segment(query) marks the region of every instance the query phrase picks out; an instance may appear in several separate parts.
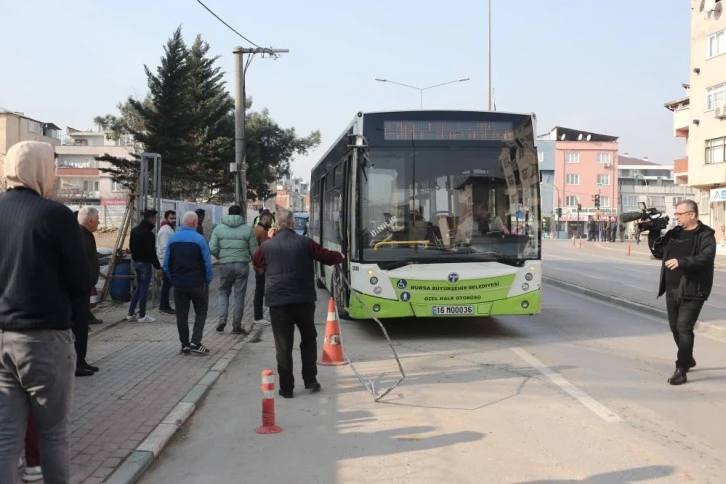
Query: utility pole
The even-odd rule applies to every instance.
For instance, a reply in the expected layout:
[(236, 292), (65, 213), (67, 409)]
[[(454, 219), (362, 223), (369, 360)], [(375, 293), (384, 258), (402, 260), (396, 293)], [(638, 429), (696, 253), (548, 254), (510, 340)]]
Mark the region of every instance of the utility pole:
[(235, 174), (235, 203), (241, 206), (243, 215), (246, 216), (247, 212), (247, 181), (246, 172), (245, 111), (246, 107), (245, 80), (246, 67), (244, 61), (244, 54), (270, 54), (287, 53), (290, 49), (254, 48), (250, 48), (236, 47), (233, 51), (235, 58), (234, 62), (235, 72), (235, 163), (231, 165), (231, 169)]
[(488, 5), (489, 9), (488, 14), (488, 37), (489, 35), (488, 42), (488, 86), (489, 92), (488, 101), (488, 108), (490, 112), (492, 109), (492, 87), (491, 64), (492, 50), (491, 41), (492, 37), (491, 32), (492, 27), (491, 16), (491, 0), (489, 0)]

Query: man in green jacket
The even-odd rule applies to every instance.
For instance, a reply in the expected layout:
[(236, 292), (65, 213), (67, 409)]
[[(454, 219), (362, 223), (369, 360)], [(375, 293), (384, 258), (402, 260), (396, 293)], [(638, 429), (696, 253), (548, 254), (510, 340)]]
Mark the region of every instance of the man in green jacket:
[[(229, 215), (222, 217), (221, 222), (213, 231), (210, 241), (210, 252), (219, 260), (220, 268), (219, 305), (218, 303), (219, 319), (216, 331), (223, 332), (226, 326), (229, 308), (229, 299), (233, 288), (235, 305), (232, 322), (232, 333), (245, 335), (250, 333), (243, 328), (242, 323), (246, 291), (249, 275), (249, 266), (252, 256), (257, 248), (257, 242), (253, 228), (246, 224), (239, 205), (232, 205), (229, 209)], [(258, 329), (253, 339), (261, 341)]]

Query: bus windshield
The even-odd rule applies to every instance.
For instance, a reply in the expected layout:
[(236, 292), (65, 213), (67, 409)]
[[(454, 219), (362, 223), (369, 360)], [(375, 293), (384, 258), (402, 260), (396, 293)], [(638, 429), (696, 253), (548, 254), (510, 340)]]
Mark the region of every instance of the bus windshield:
[(358, 237), (364, 262), (403, 263), (420, 261), (453, 262), (494, 260), (521, 266), (525, 259), (540, 259), (540, 224), (537, 157), (534, 147), (504, 146), (499, 148), (473, 147), (417, 148), (413, 142), (411, 148), (371, 148), (365, 161), (360, 164), (360, 213)]

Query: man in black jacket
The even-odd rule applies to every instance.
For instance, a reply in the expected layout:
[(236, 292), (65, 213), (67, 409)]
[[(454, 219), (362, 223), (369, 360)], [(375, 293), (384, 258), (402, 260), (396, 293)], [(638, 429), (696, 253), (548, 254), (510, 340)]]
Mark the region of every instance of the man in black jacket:
[(294, 381), (292, 352), (294, 339), (294, 330), (296, 325), (300, 333), (300, 348), (302, 364), (302, 374), (305, 388), (314, 392), (321, 391), (321, 386), (317, 379), (317, 334), (314, 321), (316, 294), (314, 278), (314, 261), (319, 261), (327, 265), (341, 264), (343, 257), (341, 253), (325, 249), (311, 239), (296, 234), (293, 213), (287, 210), (279, 210), (277, 216), (279, 233), (259, 246), (253, 257), (254, 266), (265, 273), (265, 303), (270, 309), (271, 324), (275, 343), (280, 386), (279, 394), (285, 398), (293, 398)]
[(155, 322), (156, 319), (146, 314), (146, 306), (149, 288), (153, 275), (154, 268), (161, 276), (161, 265), (156, 254), (156, 237), (153, 232), (156, 222), (157, 210), (150, 209), (143, 212), (143, 219), (138, 226), (133, 229), (130, 234), (130, 250), (136, 274), (137, 286), (131, 301), (128, 313), (127, 320), (131, 321), (135, 320), (135, 311), (138, 303), (139, 311), (138, 322)]
[(80, 230), (71, 210), (61, 204), (48, 200), (55, 184), (55, 159), (53, 145), (26, 140), (9, 148), (5, 161), (5, 175), (8, 191), (0, 197), (0, 430), (0, 483), (14, 482), (29, 410), (34, 414), (40, 440), (41, 467), (46, 482), (70, 482), (70, 416), (76, 358), (71, 330), (71, 312), (76, 300), (88, 302), (90, 290), (90, 270), (84, 253)]
[[(100, 369), (96, 366), (91, 365), (86, 362), (88, 339), (88, 327), (93, 317), (90, 310), (89, 301), (79, 301), (78, 307), (74, 309), (73, 324), (73, 331), (75, 338), (75, 347), (77, 356), (75, 377), (91, 376)], [(90, 277), (89, 282), (91, 287), (95, 286), (100, 276), (100, 270), (95, 238), (93, 234), (97, 229), (99, 224), (99, 215), (98, 210), (92, 207), (86, 206), (80, 209), (77, 217), (84, 244), (84, 250), (90, 269)]]
[(678, 349), (675, 372), (667, 381), (672, 385), (679, 385), (687, 382), (687, 372), (697, 364), (693, 356), (694, 336), (694, 328), (703, 305), (708, 298), (712, 288), (716, 247), (714, 230), (699, 221), (697, 203), (691, 200), (683, 200), (677, 204), (675, 216), (679, 225), (662, 235), (650, 231), (648, 237), (649, 247), (654, 256), (663, 261), (661, 270), (658, 297), (665, 293), (668, 317), (671, 330)]

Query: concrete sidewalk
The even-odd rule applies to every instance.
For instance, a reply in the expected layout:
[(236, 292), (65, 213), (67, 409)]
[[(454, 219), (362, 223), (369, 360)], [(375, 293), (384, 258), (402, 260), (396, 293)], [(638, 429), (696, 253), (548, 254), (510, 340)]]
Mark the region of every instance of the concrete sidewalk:
[[(185, 415), (171, 415), (178, 421), (184, 421), (194, 409), (194, 402), (200, 400), (213, 380), (210, 376), (221, 373), (244, 345), (245, 337), (232, 334), (229, 322), (224, 334), (216, 332), (218, 297), (217, 268), (210, 290), (210, 301), (203, 342), (212, 352), (207, 356), (181, 355), (175, 316), (160, 314), (155, 307), (146, 312), (157, 318), (156, 323), (125, 322), (128, 304), (107, 303), (95, 313), (106, 322), (93, 326), (90, 334), (88, 362), (100, 366), (100, 371), (92, 377), (76, 378), (72, 414), (71, 457), (72, 482), (94, 484), (104, 482), (117, 468), (122, 467), (108, 482), (133, 482), (154, 457), (167, 441), (159, 438), (160, 427), (169, 437), (179, 425), (166, 426), (162, 424), (174, 409), (185, 408)], [(243, 323), (251, 321), (253, 313), (254, 275), (250, 272)], [(146, 449), (143, 462), (136, 462), (139, 447)], [(193, 308), (190, 312), (190, 322), (194, 317)], [(188, 401), (179, 408), (181, 400)]]

